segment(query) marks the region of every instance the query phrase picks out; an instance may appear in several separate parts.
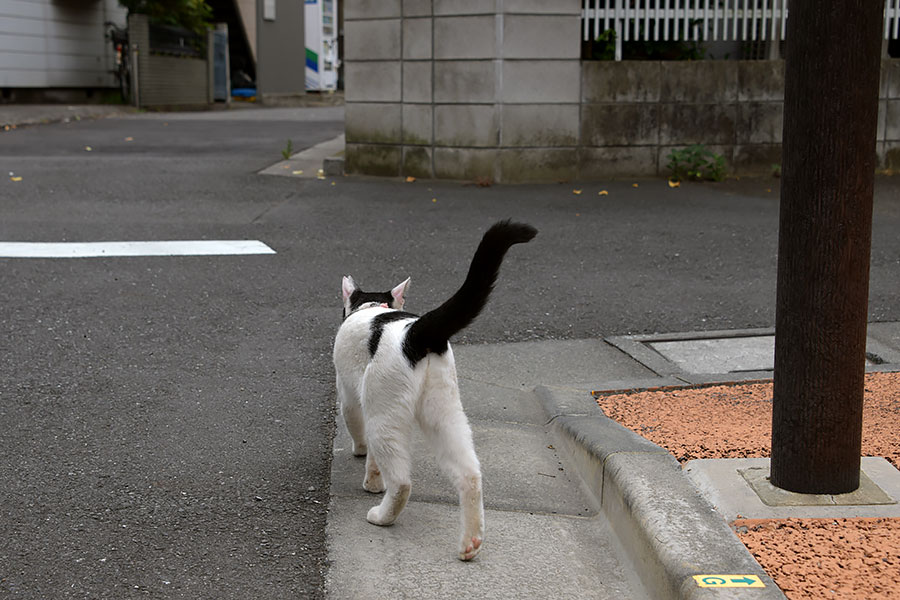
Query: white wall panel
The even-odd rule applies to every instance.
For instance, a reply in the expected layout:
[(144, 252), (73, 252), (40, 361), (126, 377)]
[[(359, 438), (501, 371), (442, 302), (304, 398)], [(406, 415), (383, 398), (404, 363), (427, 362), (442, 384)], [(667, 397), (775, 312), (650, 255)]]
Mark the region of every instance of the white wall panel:
[(116, 81), (110, 71), (115, 67), (112, 45), (106, 40), (104, 22), (112, 21), (124, 26), (127, 11), (118, 5), (117, 0), (90, 0), (67, 3), (48, 0), (0, 0), (0, 87), (113, 87)]

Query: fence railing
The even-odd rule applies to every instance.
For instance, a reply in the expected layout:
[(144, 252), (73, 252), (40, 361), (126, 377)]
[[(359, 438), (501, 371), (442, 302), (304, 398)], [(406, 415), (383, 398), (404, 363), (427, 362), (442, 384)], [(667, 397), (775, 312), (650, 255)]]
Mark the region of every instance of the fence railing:
[(150, 52), (175, 56), (199, 58), (206, 58), (205, 38), (185, 28), (169, 26), (149, 24), (149, 34)]
[[(789, 0), (583, 0), (582, 20), (584, 41), (594, 40), (609, 30), (615, 31), (615, 60), (622, 60), (622, 43), (630, 41), (780, 41), (785, 39)], [(884, 39), (900, 39), (900, 0), (885, 0)]]

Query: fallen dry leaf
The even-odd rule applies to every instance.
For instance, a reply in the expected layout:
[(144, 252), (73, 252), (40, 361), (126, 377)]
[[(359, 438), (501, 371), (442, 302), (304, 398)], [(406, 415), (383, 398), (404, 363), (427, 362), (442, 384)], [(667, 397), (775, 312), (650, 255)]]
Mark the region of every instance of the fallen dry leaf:
[(291, 172), (293, 173), (291, 174), (295, 175), (299, 175), (303, 174), (303, 170), (295, 170)]
[(93, 150), (91, 146), (85, 146), (84, 149), (89, 152)]
[(14, 182), (18, 182), (22, 181), (23, 178), (20, 176), (14, 176), (10, 177), (10, 180)]
[(131, 136), (129, 136), (124, 138), (124, 141), (129, 142), (133, 141), (134, 138)]
[(573, 189), (573, 194), (578, 195), (580, 195), (582, 192), (582, 190), (580, 189)]
[(606, 190), (602, 190), (598, 192), (599, 197), (600, 196), (604, 196), (608, 195), (608, 191)]
[(633, 183), (632, 186), (634, 188), (638, 188), (639, 186), (639, 184), (637, 183)]
[(407, 183), (411, 183), (417, 180), (416, 179), (416, 178), (412, 176), (407, 176), (405, 180)]
[(680, 181), (671, 179), (667, 181), (670, 188), (676, 188), (680, 187)]

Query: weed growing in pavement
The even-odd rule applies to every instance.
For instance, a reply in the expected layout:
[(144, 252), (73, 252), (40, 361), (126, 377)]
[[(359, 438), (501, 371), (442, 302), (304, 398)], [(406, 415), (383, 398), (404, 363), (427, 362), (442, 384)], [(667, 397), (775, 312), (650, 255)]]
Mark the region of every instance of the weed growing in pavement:
[(702, 144), (695, 144), (679, 150), (672, 150), (668, 156), (669, 160), (667, 167), (672, 173), (671, 178), (678, 181), (685, 179), (699, 181), (707, 180), (722, 181), (725, 177), (725, 160), (723, 156), (712, 151)]
[(289, 160), (293, 153), (293, 149), (292, 140), (288, 139), (287, 142), (286, 148), (281, 151), (282, 156), (285, 160)]

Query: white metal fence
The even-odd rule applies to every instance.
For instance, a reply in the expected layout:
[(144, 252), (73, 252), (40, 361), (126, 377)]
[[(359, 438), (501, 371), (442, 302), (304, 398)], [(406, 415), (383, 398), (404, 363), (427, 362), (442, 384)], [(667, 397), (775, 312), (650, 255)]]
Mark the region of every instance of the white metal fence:
[[(584, 40), (594, 40), (604, 32), (611, 30), (615, 32), (615, 60), (622, 60), (622, 42), (635, 41), (782, 41), (785, 37), (788, 12), (788, 0), (583, 0), (582, 20)], [(885, 0), (884, 39), (900, 39), (900, 0)]]

